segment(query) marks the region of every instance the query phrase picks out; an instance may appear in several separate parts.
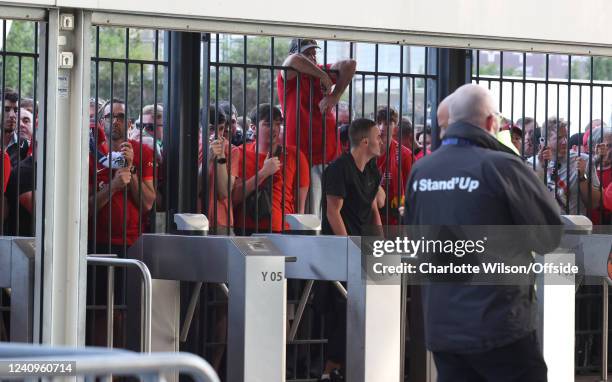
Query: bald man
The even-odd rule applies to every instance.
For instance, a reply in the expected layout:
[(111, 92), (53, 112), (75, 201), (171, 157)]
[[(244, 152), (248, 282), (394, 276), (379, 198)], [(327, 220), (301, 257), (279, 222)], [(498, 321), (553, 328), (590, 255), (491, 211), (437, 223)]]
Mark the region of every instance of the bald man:
[[(496, 226), (529, 225), (530, 230), (521, 230), (521, 235), (504, 226), (501, 239), (506, 239), (500, 247), (497, 237), (489, 237), (483, 253), (451, 251), (433, 254), (419, 253), (420, 264), (450, 265), (478, 265), (482, 274), (485, 263), (528, 264), (534, 261), (531, 252), (548, 253), (557, 247), (560, 240), (560, 220), (557, 205), (542, 183), (520, 159), (495, 138), (499, 125), (499, 113), (488, 90), (477, 85), (469, 84), (461, 87), (454, 94), (448, 110), (451, 123), (446, 131), (440, 148), (416, 163), (406, 186), (405, 224), (411, 227), (430, 227), (484, 226), (491, 230)], [(515, 277), (502, 286), (499, 281), (505, 276), (494, 274), (480, 275), (467, 271), (463, 274), (436, 274), (437, 283), (426, 283), (422, 287), (426, 347), (433, 353), (438, 373), (438, 382), (456, 381), (534, 382), (547, 380), (547, 368), (538, 346), (533, 317), (537, 309), (528, 280), (520, 286)], [(462, 229), (458, 227), (449, 234), (449, 229), (431, 230), (424, 234), (426, 240), (451, 240), (458, 244), (466, 239)], [(495, 236), (484, 232), (476, 232), (474, 237)], [(482, 284), (482, 277), (487, 277), (488, 284)], [(549, 226), (536, 230), (531, 226)]]
[(443, 138), (448, 127), (449, 123), (449, 106), (451, 102), (452, 94), (450, 94), (442, 100), (438, 106), (437, 113), (437, 118), (438, 124), (440, 131), (440, 137)]

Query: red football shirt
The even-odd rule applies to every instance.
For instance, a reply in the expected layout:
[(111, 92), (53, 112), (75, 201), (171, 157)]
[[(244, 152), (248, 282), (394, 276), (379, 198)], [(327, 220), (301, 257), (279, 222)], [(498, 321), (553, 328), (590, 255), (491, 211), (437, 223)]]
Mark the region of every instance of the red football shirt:
[[(285, 107), (284, 114), (285, 132), (288, 146), (297, 146), (297, 138), (299, 130), (300, 149), (308, 159), (310, 152), (310, 116), (312, 112), (312, 165), (323, 163), (323, 117), (318, 105), (324, 97), (321, 88), (320, 79), (301, 73), (292, 79), (286, 81), (286, 103), (284, 102), (285, 92), (283, 78), (280, 71), (277, 77), (277, 87), (280, 104)], [(325, 142), (326, 150), (325, 163), (332, 161), (337, 155), (337, 151), (335, 115), (332, 111), (326, 113), (325, 136)], [(299, 109), (297, 105), (297, 91), (298, 77), (299, 79)], [(335, 83), (335, 76), (330, 76), (331, 80)], [(299, 112), (299, 128), (296, 122)], [(327, 64), (328, 69), (332, 66)], [(320, 69), (324, 67), (319, 65)]]
[[(285, 200), (284, 213), (289, 214), (296, 213), (298, 201), (294, 200), (295, 187), (297, 183), (297, 165), (296, 157), (297, 151), (295, 147), (287, 146), (286, 151), (287, 162), (284, 162), (284, 152), (279, 157), (282, 167), (273, 177), (272, 198), (272, 231), (281, 232), (283, 210), (282, 201), (282, 194), (284, 189)], [(237, 175), (236, 182), (241, 182), (255, 176), (256, 169), (262, 169), (267, 152), (260, 152), (256, 161), (256, 142), (246, 143), (246, 176), (243, 175), (243, 146), (235, 147), (232, 152), (232, 173)], [(309, 187), (309, 170), (308, 163), (304, 154), (300, 152), (299, 173), (299, 188)], [(234, 209), (234, 227), (242, 227), (243, 219), (243, 210), (242, 201)], [(245, 220), (245, 229), (255, 229), (256, 225), (254, 217), (246, 215)], [(258, 228), (262, 231), (269, 230), (270, 225), (269, 218), (259, 220)], [(260, 185), (260, 189), (269, 185), (269, 179), (265, 179)], [(283, 183), (283, 172), (285, 172), (285, 180)], [(285, 229), (289, 228), (285, 224)]]
[[(605, 202), (606, 195), (605, 193), (606, 189), (612, 182), (612, 167), (604, 168), (601, 172), (598, 166), (597, 169), (597, 175), (602, 186), (602, 190), (604, 202), (604, 206), (596, 209), (592, 209), (591, 214), (591, 219), (594, 225), (605, 224), (609, 222), (612, 209), (612, 199), (607, 205)], [(604, 222), (601, 221), (601, 212), (603, 208)], [(612, 187), (610, 193), (611, 193), (610, 197), (612, 197)]]
[(6, 190), (10, 176), (11, 170), (11, 165), (10, 158), (6, 151), (4, 153), (3, 159), (4, 179), (4, 191), (6, 191)]
[[(381, 218), (384, 225), (395, 225), (399, 224), (397, 217), (397, 209), (404, 204), (405, 186), (412, 167), (412, 154), (411, 150), (403, 146), (401, 148), (401, 178), (399, 175), (399, 170), (400, 156), (398, 150), (399, 145), (396, 140), (392, 140), (389, 149), (389, 162), (387, 168), (387, 153), (385, 149), (381, 156), (377, 158), (377, 166), (382, 176), (381, 185), (385, 191), (386, 195), (386, 204), (389, 205), (389, 222), (386, 221), (386, 207), (381, 210)], [(389, 180), (387, 189), (387, 179)]]
[[(131, 192), (127, 188), (127, 204), (124, 209), (124, 192), (115, 192), (112, 196), (110, 202), (98, 210), (97, 214), (96, 231), (96, 243), (105, 244), (109, 242), (109, 220), (110, 222), (110, 236), (112, 245), (123, 245), (124, 219), (124, 210), (126, 210), (126, 224), (125, 228), (126, 236), (126, 242), (128, 246), (132, 245), (140, 235), (139, 228), (139, 223), (142, 218), (139, 213), (139, 205), (138, 201), (133, 199)], [(94, 188), (94, 176), (93, 172), (95, 167), (97, 174), (97, 185), (95, 185), (95, 190), (100, 191), (104, 186), (109, 184), (115, 171), (95, 162), (95, 158), (90, 152), (90, 193)], [(154, 158), (152, 149), (146, 145), (142, 145), (142, 181), (153, 181), (153, 162)], [(136, 168), (136, 174), (139, 175), (141, 170), (140, 155), (140, 145), (138, 141), (132, 140), (127, 140), (131, 143), (134, 153), (134, 157), (133, 164)], [(94, 227), (91, 223), (89, 227)], [(145, 226), (144, 220), (142, 225)]]

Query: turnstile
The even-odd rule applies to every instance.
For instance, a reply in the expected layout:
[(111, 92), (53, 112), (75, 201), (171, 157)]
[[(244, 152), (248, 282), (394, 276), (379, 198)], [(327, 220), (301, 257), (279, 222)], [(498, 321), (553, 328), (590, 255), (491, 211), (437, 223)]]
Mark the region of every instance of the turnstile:
[(11, 303), (10, 308), (10, 342), (26, 342), (31, 343), (33, 339), (34, 284), (34, 261), (35, 257), (34, 238), (20, 237), (0, 237), (0, 288), (10, 288)]
[(352, 382), (379, 381), (400, 381), (400, 344), (401, 338), (400, 309), (401, 301), (399, 276), (396, 282), (389, 282), (384, 285), (368, 282), (362, 263), (364, 258), (361, 253), (361, 237), (283, 235), (277, 234), (265, 234), (257, 237), (266, 238), (286, 256), (294, 256), (296, 261), (285, 264), (285, 276), (289, 279), (295, 279), (346, 282), (347, 312), (347, 322), (345, 379)]
[[(285, 261), (287, 260), (270, 240), (260, 237), (193, 236), (145, 234), (129, 250), (128, 256), (143, 261), (149, 268), (153, 279), (215, 283), (228, 283), (229, 292), (228, 307), (227, 370), (227, 381), (285, 381), (286, 298)], [(178, 288), (157, 288), (153, 286), (152, 351), (169, 350), (160, 348), (159, 338), (166, 339), (168, 344), (178, 343), (179, 331), (177, 325), (180, 309)], [(171, 310), (160, 311), (165, 306)], [(128, 313), (128, 317), (132, 316), (139, 317)]]

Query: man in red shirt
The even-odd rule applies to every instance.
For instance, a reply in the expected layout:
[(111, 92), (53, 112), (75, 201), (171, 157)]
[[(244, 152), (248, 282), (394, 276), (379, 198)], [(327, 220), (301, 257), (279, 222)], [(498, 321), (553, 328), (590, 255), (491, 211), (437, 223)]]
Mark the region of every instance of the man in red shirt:
[[(90, 224), (93, 236), (95, 230), (95, 242), (100, 253), (114, 253), (123, 254), (123, 246), (131, 246), (142, 232), (144, 214), (151, 209), (156, 197), (156, 193), (153, 182), (153, 152), (149, 146), (145, 145), (140, 146), (138, 141), (127, 139), (125, 104), (122, 100), (114, 99), (103, 108), (103, 120), (105, 124), (107, 137), (110, 137), (107, 154), (102, 154), (100, 149), (90, 153), (90, 215), (98, 214), (95, 224)], [(128, 118), (127, 127), (131, 129), (131, 122)], [(139, 155), (142, 149), (142, 161)], [(128, 203), (124, 205), (124, 197)], [(124, 212), (126, 216), (124, 222)]]
[[(603, 129), (603, 138), (602, 135), (602, 128), (599, 126), (593, 129), (593, 146), (595, 147), (594, 158), (595, 168), (603, 190), (604, 192), (612, 182), (612, 128), (605, 126)], [(594, 224), (608, 224), (612, 223), (612, 205), (605, 206), (607, 205), (591, 210), (591, 219)], [(603, 198), (605, 199), (605, 191)]]
[(322, 195), (321, 178), (324, 167), (337, 156), (339, 149), (337, 145), (337, 134), (333, 109), (338, 103), (342, 94), (350, 82), (356, 70), (356, 61), (351, 59), (340, 61), (325, 67), (317, 64), (316, 51), (319, 47), (316, 41), (311, 39), (293, 39), (291, 43), (289, 55), (282, 65), (295, 70), (280, 71), (277, 78), (277, 86), (280, 103), (284, 107), (285, 129), (288, 145), (299, 147), (312, 167), (311, 184), (311, 193), (309, 205), (309, 212), (321, 216), (321, 199)]
[(411, 170), (412, 162), (412, 154), (411, 150), (404, 146), (400, 146), (396, 140), (392, 138), (392, 133), (397, 129), (398, 119), (398, 114), (396, 110), (385, 106), (380, 106), (377, 111), (376, 122), (381, 134), (382, 147), (381, 148), (381, 154), (377, 159), (377, 166), (382, 176), (382, 186), (387, 196), (385, 206), (381, 209), (380, 214), (382, 221), (384, 225), (396, 225), (400, 223), (399, 211), (399, 207), (404, 205), (405, 185)]
[[(270, 232), (270, 215), (272, 222), (272, 232), (279, 232), (283, 230), (283, 214), (304, 213), (305, 202), (308, 191), (309, 181), (308, 163), (304, 154), (300, 152), (293, 146), (288, 145), (283, 148), (283, 143), (279, 138), (281, 126), (283, 120), (280, 109), (276, 107), (270, 108), (270, 104), (262, 104), (251, 112), (250, 118), (252, 122), (251, 127), (256, 132), (256, 141), (234, 148), (231, 155), (232, 167), (232, 178), (236, 177), (232, 194), (232, 202), (235, 207), (234, 224), (237, 234), (248, 235), (254, 232)], [(272, 194), (269, 193), (270, 176), (272, 179)], [(299, 165), (300, 177), (297, 180), (297, 169)], [(273, 124), (269, 122), (271, 112)], [(267, 209), (266, 204), (272, 208)]]

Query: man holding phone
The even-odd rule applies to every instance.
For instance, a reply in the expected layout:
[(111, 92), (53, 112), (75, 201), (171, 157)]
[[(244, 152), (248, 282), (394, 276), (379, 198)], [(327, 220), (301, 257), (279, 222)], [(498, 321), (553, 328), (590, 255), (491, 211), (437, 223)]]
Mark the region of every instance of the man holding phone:
[[(237, 231), (244, 235), (249, 235), (255, 232), (279, 232), (289, 227), (282, 225), (283, 214), (303, 213), (310, 180), (308, 164), (305, 155), (293, 146), (285, 146), (279, 137), (283, 120), (280, 108), (266, 104), (261, 104), (250, 112), (251, 127), (256, 133), (256, 140), (232, 150), (232, 175), (237, 177), (232, 195), (232, 200), (235, 207), (235, 226)], [(269, 177), (272, 177), (272, 186), (270, 190)], [(299, 165), (300, 179), (296, 178)], [(269, 122), (272, 115), (272, 123)]]
[(540, 179), (545, 179), (548, 188), (559, 205), (561, 213), (574, 215), (578, 214), (589, 215), (589, 210), (599, 207), (601, 193), (600, 192), (599, 181), (593, 160), (590, 169), (588, 168), (589, 158), (587, 154), (579, 153), (575, 150), (568, 150), (568, 123), (556, 117), (550, 117), (543, 126), (546, 137), (538, 154), (526, 161), (534, 168)]

